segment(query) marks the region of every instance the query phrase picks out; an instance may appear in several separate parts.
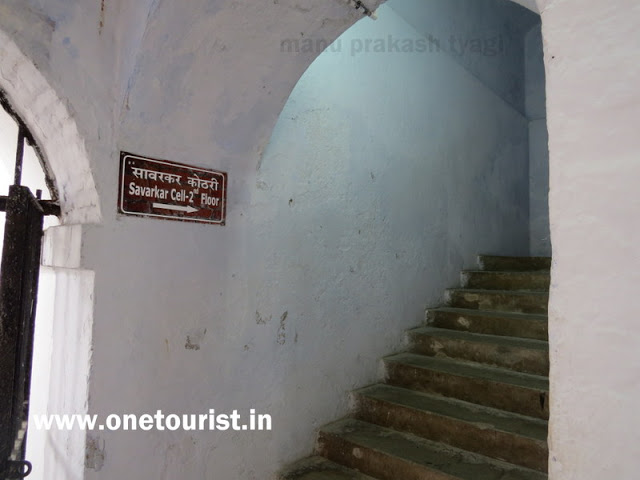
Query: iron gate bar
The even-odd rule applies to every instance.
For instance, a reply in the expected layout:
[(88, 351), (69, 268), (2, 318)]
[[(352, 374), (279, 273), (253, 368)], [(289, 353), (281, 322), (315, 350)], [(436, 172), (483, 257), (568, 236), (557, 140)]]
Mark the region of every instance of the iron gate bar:
[(22, 479), (28, 476), (32, 471), (32, 466), (31, 462), (25, 461), (15, 461), (10, 464), (5, 474), (5, 479), (11, 480), (18, 479)]
[(27, 126), (12, 106), (5, 92), (0, 87), (0, 106), (14, 119), (22, 133), (27, 144), (32, 147), (35, 151), (42, 168), (45, 174), (45, 181), (49, 190), (52, 199), (57, 200), (59, 198), (57, 189), (55, 184), (52, 180), (52, 176), (47, 164), (43, 161), (44, 157), (41, 150)]
[[(60, 206), (55, 201), (51, 200), (38, 200), (39, 205), (43, 212), (45, 216), (53, 215), (54, 216), (61, 216), (61, 211)], [(0, 212), (6, 212), (7, 208), (8, 196), (0, 196)]]
[(21, 478), (28, 474), (30, 465), (25, 460), (26, 432), (33, 346), (33, 339), (44, 213), (39, 203), (27, 187), (12, 185), (5, 205), (7, 213), (4, 248), (2, 255), (0, 291), (0, 474), (2, 479)]
[(14, 185), (21, 185), (24, 152), (25, 134), (25, 128), (21, 125), (19, 125), (18, 132), (18, 136), (16, 152), (16, 156), (14, 174)]

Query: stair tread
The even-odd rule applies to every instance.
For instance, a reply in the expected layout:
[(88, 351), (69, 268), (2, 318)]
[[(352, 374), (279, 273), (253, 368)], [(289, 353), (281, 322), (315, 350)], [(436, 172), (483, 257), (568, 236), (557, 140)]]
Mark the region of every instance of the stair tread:
[(438, 307), (429, 309), (431, 311), (437, 312), (438, 311), (450, 313), (457, 313), (463, 315), (486, 317), (487, 316), (504, 318), (515, 319), (538, 320), (546, 322), (549, 317), (545, 314), (498, 311), (489, 310), (473, 309), (450, 307)]
[(466, 288), (451, 288), (446, 290), (445, 297), (449, 306), (454, 306), (460, 308), (481, 309), (493, 311), (523, 312), (540, 313), (547, 313), (549, 295), (547, 291), (525, 290), (508, 290), (488, 289)]
[(527, 274), (540, 275), (550, 276), (550, 271), (546, 270), (492, 270), (470, 269), (462, 270), (461, 273), (466, 273), (489, 274), (501, 274), (518, 276)]
[(460, 361), (447, 358), (432, 357), (405, 352), (385, 357), (383, 361), (408, 365), (413, 367), (434, 370), (444, 373), (514, 385), (515, 386), (540, 390), (545, 391), (549, 391), (549, 381), (547, 377), (513, 371), (471, 362)]
[(543, 480), (547, 478), (544, 474), (452, 447), (415, 436), (353, 419), (345, 419), (329, 425), (321, 429), (322, 434), (340, 437), (350, 443), (366, 449), (378, 451), (388, 456), (392, 456), (406, 462), (428, 469), (441, 472), (461, 480)]
[(550, 272), (542, 270), (534, 270), (530, 271), (522, 270), (515, 271), (511, 270), (463, 270), (460, 275), (462, 289), (480, 289), (495, 290), (548, 292), (550, 284)]
[(530, 262), (541, 261), (550, 262), (552, 257), (544, 256), (516, 256), (494, 255), (481, 254), (477, 256), (482, 259), (487, 259), (510, 260)]
[(413, 334), (434, 336), (476, 342), (488, 343), (508, 347), (518, 347), (544, 351), (548, 351), (549, 347), (548, 342), (540, 340), (509, 336), (504, 336), (484, 334), (441, 328), (426, 326), (428, 327), (419, 327), (408, 331), (409, 334)]
[(286, 472), (282, 473), (279, 478), (283, 480), (376, 480), (355, 470), (342, 466), (322, 457), (314, 456), (302, 460), (287, 468)]
[(552, 262), (550, 257), (515, 257), (488, 255), (478, 255), (477, 260), (479, 268), (484, 271), (550, 271)]
[(545, 442), (547, 438), (547, 421), (497, 409), (483, 406), (451, 398), (439, 396), (384, 384), (376, 384), (356, 391), (355, 394), (368, 397), (420, 411), (429, 412), (482, 426), (484, 428), (496, 430)]
[(504, 295), (517, 295), (526, 296), (530, 295), (543, 297), (548, 295), (548, 291), (524, 290), (503, 290), (481, 289), (471, 289), (460, 287), (455, 287), (453, 288), (448, 288), (447, 291), (453, 291), (474, 294)]

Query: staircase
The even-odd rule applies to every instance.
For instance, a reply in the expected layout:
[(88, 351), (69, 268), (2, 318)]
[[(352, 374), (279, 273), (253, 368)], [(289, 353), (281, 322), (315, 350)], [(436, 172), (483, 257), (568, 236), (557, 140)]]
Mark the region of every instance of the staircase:
[(386, 381), (354, 392), (357, 407), (352, 416), (321, 428), (316, 448), (317, 456), (305, 459), (289, 467), (280, 476), (281, 480), (541, 480), (547, 479), (547, 430), (549, 386), (548, 379), (549, 361), (547, 325), (547, 313), (550, 259), (541, 257), (511, 257), (479, 256), (479, 270), (462, 272), (463, 288), (447, 290), (447, 306), (430, 310), (427, 314), (427, 325), (407, 332), (411, 344), (408, 351), (384, 358)]

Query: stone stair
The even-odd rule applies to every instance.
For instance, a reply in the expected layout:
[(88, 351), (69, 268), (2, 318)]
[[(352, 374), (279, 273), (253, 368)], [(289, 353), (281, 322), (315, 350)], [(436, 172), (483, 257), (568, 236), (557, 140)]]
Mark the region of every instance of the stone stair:
[(549, 364), (547, 316), (550, 259), (545, 257), (514, 257), (478, 256), (479, 270), (462, 272), (462, 288), (447, 290), (447, 306), (428, 310), (427, 325), (408, 331), (409, 350), (383, 358), (386, 371), (386, 383), (373, 385), (353, 392), (356, 408), (352, 416), (321, 428), (315, 455), (288, 467), (280, 476), (281, 480), (543, 480), (547, 478), (547, 432), (549, 384), (548, 379)]

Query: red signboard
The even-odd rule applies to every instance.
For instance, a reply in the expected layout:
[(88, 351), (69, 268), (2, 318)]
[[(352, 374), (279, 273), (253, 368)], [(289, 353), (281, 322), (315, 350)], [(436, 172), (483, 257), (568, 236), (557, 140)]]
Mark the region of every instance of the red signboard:
[(227, 174), (213, 170), (194, 167), (178, 163), (142, 157), (121, 151), (120, 162), (120, 175), (118, 208), (120, 212), (125, 214), (184, 221), (224, 225), (226, 212)]

